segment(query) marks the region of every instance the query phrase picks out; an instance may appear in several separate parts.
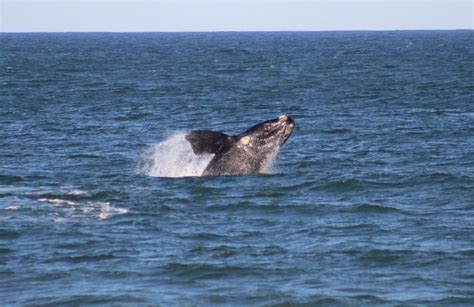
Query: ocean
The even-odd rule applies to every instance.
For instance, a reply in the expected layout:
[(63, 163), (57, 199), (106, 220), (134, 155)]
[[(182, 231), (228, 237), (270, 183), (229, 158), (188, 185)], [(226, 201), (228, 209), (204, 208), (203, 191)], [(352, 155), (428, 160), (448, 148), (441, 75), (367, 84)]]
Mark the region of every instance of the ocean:
[[(474, 31), (452, 31), (137, 33), (0, 33), (0, 301), (2, 305), (221, 305), (230, 306), (253, 305), (287, 306), (300, 305), (473, 305), (474, 295)], [(294, 118), (296, 129), (266, 172), (260, 175), (200, 177), (210, 157), (195, 157), (183, 135), (193, 130), (210, 129), (236, 135), (258, 123), (286, 113)]]

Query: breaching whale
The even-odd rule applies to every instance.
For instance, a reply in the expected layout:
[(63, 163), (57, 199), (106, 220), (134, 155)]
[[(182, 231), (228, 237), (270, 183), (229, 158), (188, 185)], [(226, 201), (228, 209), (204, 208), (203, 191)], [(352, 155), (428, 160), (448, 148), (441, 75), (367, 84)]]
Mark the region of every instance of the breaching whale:
[(281, 147), (287, 140), (291, 134), (295, 126), (295, 121), (289, 116), (283, 115), (275, 119), (262, 122), (252, 127), (239, 135), (230, 136), (221, 132), (208, 130), (201, 130), (193, 131), (185, 136), (186, 140), (190, 143), (194, 153), (197, 155), (206, 154), (215, 154), (203, 172), (203, 176), (232, 175), (242, 175), (255, 174), (261, 172), (264, 167), (278, 152)]

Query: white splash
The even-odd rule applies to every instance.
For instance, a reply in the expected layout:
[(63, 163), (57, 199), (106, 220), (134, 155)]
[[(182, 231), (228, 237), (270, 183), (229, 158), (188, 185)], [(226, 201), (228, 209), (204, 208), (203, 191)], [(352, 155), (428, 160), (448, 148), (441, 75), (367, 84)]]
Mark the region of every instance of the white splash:
[(214, 155), (195, 155), (190, 144), (185, 138), (186, 133), (176, 133), (165, 140), (152, 146), (145, 154), (142, 158), (142, 171), (147, 175), (154, 177), (178, 177), (201, 176), (206, 167)]
[(268, 156), (263, 164), (261, 171), (261, 173), (266, 174), (272, 174), (276, 173), (277, 164), (276, 162), (276, 158), (278, 154), (279, 150), (279, 149), (273, 152)]
[(112, 207), (110, 203), (101, 203), (100, 206), (100, 213), (98, 214), (98, 218), (101, 220), (103, 220), (116, 215), (120, 215), (128, 213), (128, 209), (122, 208), (118, 208), (113, 206)]

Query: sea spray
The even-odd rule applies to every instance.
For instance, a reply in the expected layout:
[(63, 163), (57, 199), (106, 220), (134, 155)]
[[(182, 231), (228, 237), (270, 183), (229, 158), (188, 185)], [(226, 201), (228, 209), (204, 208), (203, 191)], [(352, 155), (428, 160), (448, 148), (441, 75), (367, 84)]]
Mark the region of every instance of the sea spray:
[(146, 175), (154, 177), (178, 177), (201, 176), (201, 175), (213, 156), (214, 155), (195, 155), (190, 144), (185, 138), (186, 133), (179, 132), (172, 135), (163, 141), (154, 145), (143, 155), (141, 163), (142, 163), (141, 169)]
[(264, 162), (262, 168), (261, 173), (266, 174), (274, 174), (277, 167), (276, 158), (279, 152), (279, 150), (276, 150), (268, 156), (266, 160)]

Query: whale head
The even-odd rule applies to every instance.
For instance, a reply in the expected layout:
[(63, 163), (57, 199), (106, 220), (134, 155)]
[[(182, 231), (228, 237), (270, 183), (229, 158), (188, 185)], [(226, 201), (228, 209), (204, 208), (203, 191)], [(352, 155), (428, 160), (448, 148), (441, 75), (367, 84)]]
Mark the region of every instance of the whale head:
[(294, 120), (289, 116), (285, 115), (278, 116), (278, 118), (262, 122), (250, 128), (238, 136), (239, 138), (240, 145), (246, 148), (250, 151), (254, 151), (264, 155), (276, 151), (286, 142), (293, 131), (295, 126)]

